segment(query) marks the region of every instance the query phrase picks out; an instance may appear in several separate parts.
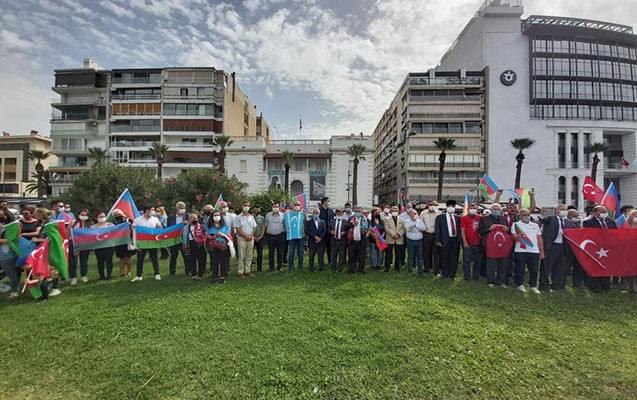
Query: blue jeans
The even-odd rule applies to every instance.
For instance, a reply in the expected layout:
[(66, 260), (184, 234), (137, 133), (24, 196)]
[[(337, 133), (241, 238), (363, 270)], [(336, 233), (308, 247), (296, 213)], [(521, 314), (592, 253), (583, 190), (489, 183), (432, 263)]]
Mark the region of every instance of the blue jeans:
[[(74, 253), (74, 246), (72, 241), (69, 241), (69, 275), (72, 279), (77, 277), (77, 259)], [(87, 276), (88, 270), (88, 260), (90, 252), (89, 250), (79, 251), (80, 275), (82, 277)]]
[(303, 269), (304, 242), (303, 239), (292, 239), (288, 241), (289, 245), (288, 256), (288, 265), (290, 271), (294, 269), (294, 264), (295, 252), (297, 253), (299, 261), (299, 270)]
[(371, 267), (376, 269), (380, 269), (383, 264), (383, 252), (379, 250), (377, 246), (373, 243), (372, 242), (369, 246), (370, 250), (370, 259)]
[(539, 257), (539, 253), (535, 253), (515, 252), (514, 255), (515, 264), (514, 281), (517, 286), (523, 285), (525, 266), (529, 271), (529, 279), (528, 283), (531, 288), (536, 287), (537, 289), (538, 281)]
[(4, 271), (6, 276), (9, 278), (11, 290), (13, 292), (18, 292), (19, 282), (19, 278), (16, 271), (16, 265), (15, 267), (16, 258), (11, 258), (9, 259), (0, 261), (0, 266)]
[(418, 273), (423, 273), (423, 240), (413, 240), (406, 238), (408, 255), (408, 266), (407, 273), (412, 273), (414, 265), (417, 267)]
[[(478, 245), (479, 246), (471, 246), (468, 248), (463, 248), (463, 273), (465, 281), (470, 279), (479, 280), (482, 263), (482, 247)], [(473, 263), (473, 268), (471, 268), (471, 263)]]

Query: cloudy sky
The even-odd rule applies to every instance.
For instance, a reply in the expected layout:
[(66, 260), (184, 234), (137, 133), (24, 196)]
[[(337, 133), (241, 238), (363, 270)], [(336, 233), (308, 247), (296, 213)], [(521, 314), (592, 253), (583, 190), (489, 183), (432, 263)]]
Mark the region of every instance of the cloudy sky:
[[(426, 70), (434, 66), (483, 1), (472, 0), (234, 0), (0, 0), (0, 88), (0, 130), (23, 134), (34, 129), (48, 135), (54, 69), (80, 67), (84, 57), (92, 58), (105, 68), (183, 66), (212, 66), (237, 73), (239, 84), (270, 123), (275, 138), (297, 138), (299, 121), (302, 116), (304, 138), (323, 138), (331, 135), (363, 132), (370, 134), (407, 73)], [(595, 0), (577, 1), (555, 0), (525, 0), (525, 14), (551, 14), (603, 20), (637, 26), (634, 0)]]

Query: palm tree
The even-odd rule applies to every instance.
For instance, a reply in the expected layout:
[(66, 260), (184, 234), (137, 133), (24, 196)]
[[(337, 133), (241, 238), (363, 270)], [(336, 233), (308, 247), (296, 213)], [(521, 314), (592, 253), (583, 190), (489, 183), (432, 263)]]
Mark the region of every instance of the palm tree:
[(517, 138), (511, 141), (511, 146), (520, 151), (518, 153), (516, 156), (517, 166), (516, 164), (516, 169), (515, 188), (521, 188), (521, 175), (522, 165), (525, 159), (524, 150), (528, 149), (534, 145), (535, 140), (527, 137), (525, 138)]
[(439, 138), (433, 142), (437, 149), (441, 150), (439, 157), (439, 166), (438, 181), (437, 196), (437, 200), (442, 200), (443, 179), (445, 162), (446, 162), (446, 151), (454, 149), (456, 147), (455, 143), (455, 139), (447, 138)]
[(32, 176), (36, 178), (37, 191), (38, 197), (42, 197), (45, 193), (46, 186), (43, 186), (44, 174), (44, 168), (41, 161), (49, 157), (52, 153), (38, 150), (32, 150), (27, 153), (27, 157), (31, 160), (36, 160), (35, 171), (37, 172)]
[(110, 155), (107, 150), (102, 149), (98, 147), (87, 148), (89, 154), (88, 158), (92, 159), (95, 161), (94, 165), (99, 165), (103, 162), (107, 161), (110, 157)]
[(598, 156), (598, 153), (603, 153), (609, 149), (609, 147), (606, 143), (595, 142), (590, 145), (585, 151), (589, 154), (593, 153), (592, 166), (591, 175), (591, 179), (596, 183), (596, 178), (598, 165), (601, 160)]
[(35, 179), (35, 182), (31, 182), (26, 185), (25, 190), (28, 193), (38, 192), (38, 197), (41, 197), (45, 194), (50, 195), (49, 187), (50, 189), (50, 174), (49, 170), (45, 170), (40, 173), (32, 173), (31, 177)]
[(357, 196), (358, 174), (358, 167), (360, 160), (365, 160), (364, 154), (366, 150), (366, 147), (360, 144), (354, 144), (350, 146), (349, 145), (347, 150), (347, 154), (351, 156), (353, 160), (353, 171), (352, 202), (355, 206), (358, 205)]
[(158, 179), (162, 180), (162, 169), (164, 161), (164, 157), (166, 154), (169, 148), (168, 146), (160, 143), (155, 142), (148, 150), (152, 153), (153, 157), (157, 163), (157, 175)]
[(292, 161), (294, 157), (294, 153), (290, 151), (287, 150), (282, 152), (282, 157), (285, 162), (285, 170), (284, 183), (285, 191), (289, 196), (289, 173), (291, 165), (290, 164)]
[(222, 173), (225, 173), (225, 161), (226, 153), (225, 148), (231, 146), (234, 142), (233, 138), (223, 135), (218, 135), (213, 138), (212, 142), (213, 146), (217, 146), (221, 149), (219, 152), (213, 151), (213, 154), (219, 154), (219, 158), (220, 166), (219, 168)]

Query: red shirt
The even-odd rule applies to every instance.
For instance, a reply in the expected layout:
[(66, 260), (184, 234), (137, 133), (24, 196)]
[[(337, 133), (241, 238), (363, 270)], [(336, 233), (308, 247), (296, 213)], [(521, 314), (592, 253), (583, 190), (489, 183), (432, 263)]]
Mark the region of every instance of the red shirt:
[(467, 241), (469, 245), (474, 246), (478, 246), (480, 243), (480, 236), (478, 232), (479, 224), (481, 219), (481, 215), (475, 215), (473, 216), (469, 215), (465, 215), (460, 217), (460, 223), (461, 229), (465, 229), (465, 236)]

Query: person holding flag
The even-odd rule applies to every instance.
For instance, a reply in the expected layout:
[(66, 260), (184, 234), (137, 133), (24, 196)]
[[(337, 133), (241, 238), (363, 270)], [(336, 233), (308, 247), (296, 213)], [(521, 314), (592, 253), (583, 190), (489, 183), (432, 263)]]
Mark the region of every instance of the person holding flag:
[[(50, 273), (49, 277), (43, 281), (45, 287), (47, 291), (47, 296), (56, 296), (62, 293), (59, 287), (59, 271), (51, 263)], [(35, 211), (34, 217), (40, 222), (40, 224), (44, 227), (55, 218), (56, 212), (44, 208), (40, 208)], [(33, 238), (31, 242), (40, 243), (48, 242), (48, 236), (47, 229), (43, 227), (38, 236)], [(50, 250), (47, 246), (47, 252), (48, 254)]]
[(205, 226), (205, 232), (207, 236), (205, 240), (205, 245), (206, 249), (210, 254), (210, 258), (212, 277), (212, 283), (225, 284), (230, 268), (231, 247), (234, 245), (230, 239), (230, 227), (225, 223), (220, 210), (215, 209)]
[[(16, 245), (20, 238), (20, 224), (15, 218), (8, 208), (2, 208), (0, 211), (0, 224), (2, 224), (2, 231), (0, 234), (0, 266), (4, 271), (10, 282), (11, 292), (8, 299), (18, 298), (19, 292), (19, 277), (16, 270), (16, 260), (21, 254)], [(18, 250), (19, 254), (15, 252)]]
[(514, 223), (512, 230), (512, 237), (515, 242), (514, 257), (515, 263), (514, 280), (518, 290), (524, 293), (527, 291), (523, 283), (524, 279), (524, 271), (526, 267), (529, 272), (529, 279), (528, 283), (532, 293), (539, 294), (541, 293), (538, 287), (538, 272), (540, 260), (545, 258), (542, 234), (539, 225), (531, 221), (530, 211), (524, 208), (519, 210), (518, 216), (520, 220)]
[[(126, 244), (123, 244), (115, 246), (115, 254), (117, 258), (119, 258), (120, 277), (130, 276), (132, 272), (132, 256), (136, 254), (136, 251), (132, 245)], [(112, 215), (114, 219), (114, 224), (117, 225), (127, 223), (131, 224), (131, 221), (122, 210), (118, 209), (112, 210)], [(108, 214), (107, 219), (108, 221)]]
[[(130, 281), (133, 282), (141, 281), (143, 274), (143, 265), (146, 254), (148, 253), (153, 264), (155, 280), (161, 280), (161, 277), (159, 269), (159, 264), (157, 254), (157, 248), (145, 249), (137, 250), (137, 272), (135, 277)], [(155, 208), (147, 204), (143, 209), (142, 215), (136, 218), (133, 223), (133, 229), (136, 227), (161, 228), (161, 224), (157, 218), (151, 215)]]
[[(634, 276), (622, 277), (622, 284), (623, 286), (622, 293), (626, 293), (637, 294), (637, 276), (633, 275)], [(637, 210), (631, 210), (628, 215), (627, 222), (627, 229), (637, 229)]]
[[(113, 267), (113, 255), (115, 248), (113, 247), (106, 247), (104, 248), (99, 248), (94, 250), (97, 261), (97, 265), (99, 277), (100, 280), (110, 280), (112, 275)], [(106, 214), (101, 211), (96, 214), (96, 223), (90, 227), (93, 228), (106, 228), (114, 225), (107, 221)]]
[[(583, 228), (608, 229), (617, 229), (617, 227), (614, 218), (609, 217), (608, 209), (602, 205), (596, 205), (593, 209), (590, 217), (583, 221)], [(589, 277), (589, 287), (594, 293), (609, 292), (610, 290), (610, 277)]]
[[(73, 240), (69, 240), (69, 269), (71, 280), (71, 285), (77, 285), (77, 264), (78, 260), (76, 257), (77, 255), (79, 259), (80, 269), (80, 274), (82, 282), (87, 283), (88, 281), (88, 259), (90, 254), (90, 250), (75, 251)], [(86, 229), (90, 227), (89, 216), (89, 211), (86, 209), (82, 209), (78, 215), (78, 219), (72, 226), (73, 229)]]
[[(374, 240), (370, 240), (370, 258), (371, 268), (377, 270), (381, 270), (383, 265), (384, 247), (381, 251), (378, 240), (384, 240), (384, 230), (383, 219), (379, 209), (374, 209), (372, 213), (372, 217), (370, 221), (370, 237)], [(377, 236), (376, 237), (373, 233), (374, 231)]]

